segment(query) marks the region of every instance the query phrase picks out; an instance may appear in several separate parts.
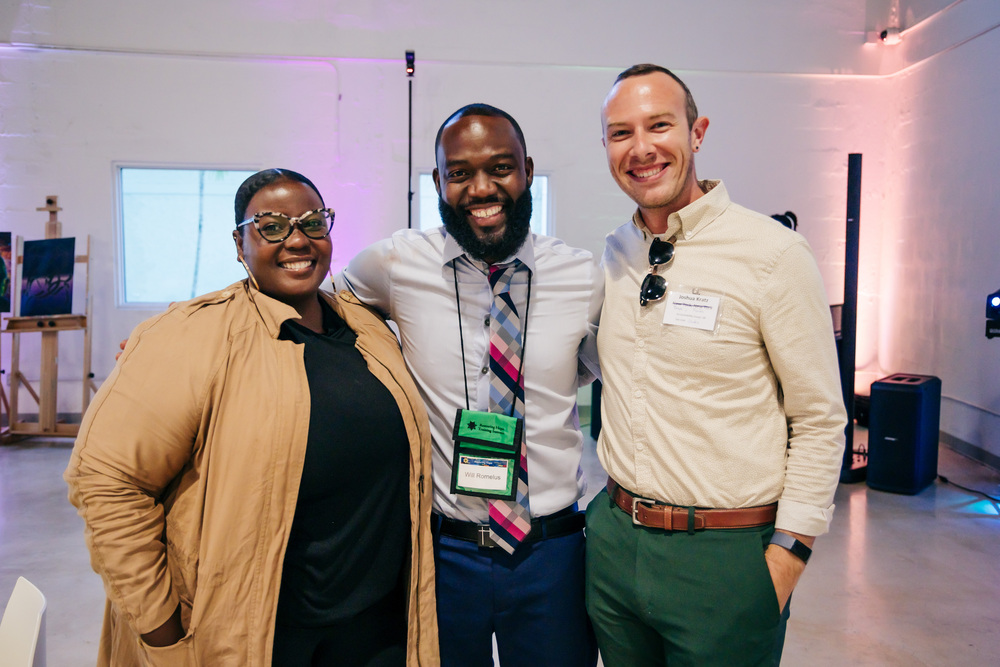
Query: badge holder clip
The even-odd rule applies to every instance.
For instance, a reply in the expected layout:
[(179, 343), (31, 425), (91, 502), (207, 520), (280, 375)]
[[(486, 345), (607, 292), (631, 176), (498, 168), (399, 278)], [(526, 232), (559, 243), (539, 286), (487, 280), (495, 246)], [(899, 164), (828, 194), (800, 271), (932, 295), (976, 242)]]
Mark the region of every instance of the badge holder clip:
[(453, 437), (455, 445), (450, 493), (494, 499), (512, 500), (516, 499), (517, 483), (520, 466), (520, 454), (523, 435), (523, 419), (502, 414), (462, 409), (457, 409)]

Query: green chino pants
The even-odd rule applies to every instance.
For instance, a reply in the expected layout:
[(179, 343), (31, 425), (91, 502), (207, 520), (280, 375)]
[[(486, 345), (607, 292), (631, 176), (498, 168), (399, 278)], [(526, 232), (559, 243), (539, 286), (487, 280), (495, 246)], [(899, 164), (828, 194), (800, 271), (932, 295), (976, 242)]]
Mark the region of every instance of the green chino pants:
[(634, 525), (630, 516), (614, 505), (604, 490), (587, 507), (586, 602), (605, 667), (687, 667), (775, 665), (779, 661), (784, 632), (784, 622), (764, 555), (774, 527), (671, 532)]

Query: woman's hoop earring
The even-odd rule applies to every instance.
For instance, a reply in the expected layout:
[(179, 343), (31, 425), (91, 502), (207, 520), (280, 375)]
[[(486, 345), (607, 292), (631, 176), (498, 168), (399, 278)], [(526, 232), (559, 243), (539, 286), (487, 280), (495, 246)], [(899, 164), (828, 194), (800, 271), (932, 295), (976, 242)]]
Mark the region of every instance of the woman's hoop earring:
[(257, 291), (261, 291), (256, 280), (249, 267), (242, 256), (238, 256), (238, 260), (243, 266), (247, 273), (250, 280)]

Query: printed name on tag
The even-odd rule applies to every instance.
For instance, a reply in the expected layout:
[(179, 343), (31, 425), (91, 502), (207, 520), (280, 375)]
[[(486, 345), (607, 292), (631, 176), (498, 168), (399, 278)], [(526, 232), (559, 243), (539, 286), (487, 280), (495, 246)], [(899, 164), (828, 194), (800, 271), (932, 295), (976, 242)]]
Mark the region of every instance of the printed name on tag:
[(667, 296), (663, 322), (668, 324), (710, 331), (716, 330), (720, 308), (721, 297), (717, 296), (678, 291), (670, 291)]

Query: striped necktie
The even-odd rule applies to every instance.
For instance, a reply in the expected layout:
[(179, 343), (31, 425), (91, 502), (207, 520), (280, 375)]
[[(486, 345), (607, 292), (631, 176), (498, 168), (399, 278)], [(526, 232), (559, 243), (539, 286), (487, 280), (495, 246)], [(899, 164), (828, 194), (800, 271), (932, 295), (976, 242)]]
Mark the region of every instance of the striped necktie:
[[(523, 379), (521, 375), (522, 335), (520, 319), (509, 290), (511, 278), (521, 263), (516, 260), (509, 264), (490, 266), (489, 281), (494, 295), (490, 321), (490, 356), (489, 365), (491, 373), (490, 396), (490, 411), (509, 415), (519, 418), (524, 418), (524, 396)], [(522, 436), (520, 455), (520, 473), (517, 481), (516, 500), (491, 500), (489, 510), (491, 539), (511, 554), (531, 530), (531, 522), (528, 498), (528, 481), (525, 437)]]

